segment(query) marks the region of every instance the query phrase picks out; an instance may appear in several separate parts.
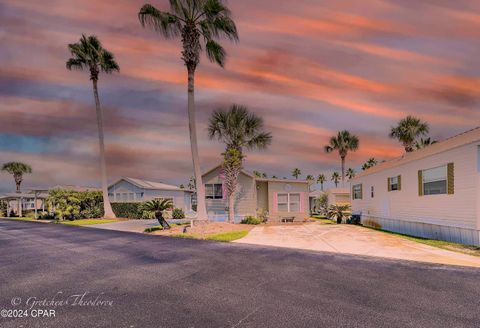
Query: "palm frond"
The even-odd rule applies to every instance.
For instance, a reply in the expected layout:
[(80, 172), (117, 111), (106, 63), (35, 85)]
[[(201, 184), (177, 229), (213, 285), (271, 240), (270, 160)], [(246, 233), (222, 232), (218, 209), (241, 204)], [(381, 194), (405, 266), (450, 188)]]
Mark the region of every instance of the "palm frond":
[[(143, 27), (147, 26), (154, 29), (154, 30), (163, 34), (167, 38), (171, 38), (175, 37), (179, 35), (181, 31), (180, 18), (170, 13), (161, 11), (149, 4), (145, 4), (140, 10), (138, 17), (140, 22)], [(179, 2), (173, 0), (170, 2)]]
[(226, 53), (223, 47), (218, 43), (211, 39), (207, 41), (206, 46), (206, 52), (208, 59), (212, 62), (216, 63), (223, 68), (225, 63)]

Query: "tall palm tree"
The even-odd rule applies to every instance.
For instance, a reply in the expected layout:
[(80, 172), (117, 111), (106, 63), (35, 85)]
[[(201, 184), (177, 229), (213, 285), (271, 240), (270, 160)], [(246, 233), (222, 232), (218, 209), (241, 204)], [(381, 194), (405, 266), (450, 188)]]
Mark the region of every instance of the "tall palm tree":
[(420, 140), (416, 141), (415, 146), (417, 150), (420, 149), (422, 149), (430, 145), (437, 143), (437, 141), (436, 140), (432, 140), (429, 136), (428, 138), (420, 138)]
[[(270, 145), (272, 138), (270, 133), (264, 131), (264, 123), (262, 118), (248, 111), (245, 106), (237, 105), (232, 105), (228, 110), (224, 109), (214, 111), (209, 121), (208, 132), (210, 139), (217, 139), (225, 144), (226, 148), (224, 155), (224, 173), (226, 181), (226, 189), (229, 201), (229, 222), (234, 223), (234, 198), (237, 187), (238, 177), (242, 167), (244, 155), (243, 156), (244, 149), (252, 150), (257, 149), (265, 149)], [(267, 175), (257, 172), (260, 178)]]
[(406, 152), (411, 152), (414, 150), (415, 142), (418, 137), (427, 135), (429, 131), (429, 125), (425, 122), (423, 122), (418, 118), (410, 115), (405, 118), (399, 121), (396, 127), (392, 127), (389, 136), (400, 141), (403, 145)]
[(23, 180), (23, 175), (32, 173), (32, 168), (27, 164), (26, 164), (19, 162), (9, 162), (4, 164), (3, 165), (1, 169), (1, 170), (9, 173), (13, 175), (15, 181), (16, 187), (16, 192), (19, 193), (21, 192), (21, 184)]
[(354, 176), (355, 178), (355, 170), (352, 168), (348, 168), (350, 169), (347, 169), (346, 175), (350, 181)]
[(224, 68), (226, 53), (224, 48), (215, 40), (224, 37), (233, 41), (238, 41), (238, 35), (236, 26), (230, 15), (230, 11), (224, 4), (222, 0), (170, 0), (170, 12), (161, 11), (149, 4), (145, 4), (140, 10), (138, 17), (143, 27), (147, 26), (162, 34), (167, 38), (181, 38), (183, 50), (181, 53), (182, 59), (187, 69), (188, 77), (188, 111), (190, 142), (194, 172), (197, 183), (197, 214), (199, 219), (207, 219), (205, 200), (205, 190), (202, 180), (197, 141), (194, 101), (194, 84), (195, 72), (200, 60), (200, 54), (202, 50), (202, 38), (205, 43), (203, 47), (209, 60)]
[(301, 172), (299, 168), (296, 168), (292, 170), (292, 176), (296, 178), (294, 179), (298, 179), (298, 178), (301, 174)]
[(310, 174), (306, 176), (306, 180), (310, 182), (312, 182), (316, 179), (311, 175)]
[(340, 174), (337, 172), (333, 172), (331, 179), (334, 183), (337, 188), (338, 186), (338, 185), (340, 178)]
[(318, 178), (317, 179), (317, 183), (320, 183), (321, 187), (322, 192), (323, 190), (323, 186), (326, 180), (326, 178), (324, 174), (319, 174)]
[(88, 36), (82, 35), (78, 43), (69, 44), (68, 48), (72, 56), (66, 63), (67, 69), (86, 70), (90, 71), (90, 79), (93, 84), (93, 90), (96, 108), (96, 112), (99, 141), (101, 177), (104, 209), (104, 217), (110, 218), (114, 218), (115, 216), (110, 203), (108, 195), (108, 191), (106, 167), (104, 139), (103, 124), (103, 115), (100, 103), (98, 91), (98, 84), (99, 76), (101, 72), (109, 74), (119, 70), (119, 66), (115, 60), (114, 55), (103, 47), (100, 41), (94, 36)]
[(332, 152), (337, 149), (341, 159), (341, 163), (342, 183), (344, 183), (345, 177), (345, 160), (347, 155), (349, 151), (356, 151), (359, 146), (359, 141), (358, 137), (352, 134), (346, 130), (338, 132), (337, 136), (332, 136), (330, 139), (329, 144), (325, 146), (325, 151), (328, 153)]

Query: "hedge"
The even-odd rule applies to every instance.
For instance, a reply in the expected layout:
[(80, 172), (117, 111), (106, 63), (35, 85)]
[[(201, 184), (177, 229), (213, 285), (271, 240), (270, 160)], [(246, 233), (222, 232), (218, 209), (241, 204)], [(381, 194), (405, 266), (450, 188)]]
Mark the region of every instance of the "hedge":
[(142, 214), (139, 209), (139, 208), (142, 203), (126, 202), (128, 203), (111, 203), (112, 209), (117, 217), (121, 218), (136, 219), (140, 219), (142, 218)]

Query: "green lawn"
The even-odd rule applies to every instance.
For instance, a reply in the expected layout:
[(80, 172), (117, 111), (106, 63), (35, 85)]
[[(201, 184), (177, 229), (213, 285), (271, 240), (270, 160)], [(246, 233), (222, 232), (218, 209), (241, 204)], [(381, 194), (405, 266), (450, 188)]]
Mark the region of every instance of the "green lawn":
[(398, 236), (398, 237), (420, 243), (439, 248), (448, 250), (462, 253), (475, 256), (480, 256), (480, 247), (476, 246), (465, 245), (457, 243), (439, 240), (425, 238), (412, 236), (393, 232), (380, 229), (377, 229), (369, 227), (364, 227), (371, 229)]
[(78, 226), (81, 225), (88, 225), (103, 224), (107, 223), (118, 222), (118, 220), (104, 219), (79, 219), (81, 220), (65, 221), (59, 222), (62, 224)]
[(173, 237), (187, 238), (200, 239), (210, 240), (224, 242), (230, 242), (244, 237), (248, 234), (248, 230), (242, 230), (240, 231), (235, 231), (229, 232), (210, 235), (208, 235), (204, 238), (203, 239), (201, 235), (189, 233), (184, 234), (180, 234), (170, 235)]
[[(149, 233), (161, 230), (163, 230), (163, 227), (159, 225), (157, 226), (155, 226), (147, 228), (144, 231), (144, 233)], [(191, 223), (174, 223), (169, 225), (171, 226), (169, 227), (181, 226), (185, 225), (189, 225)]]
[(5, 219), (10, 219), (22, 221), (37, 221), (36, 219), (29, 217), (9, 217), (11, 218), (7, 218)]
[(322, 223), (323, 224), (335, 224), (337, 223), (332, 220), (328, 219), (326, 216), (322, 215), (312, 215), (311, 218), (316, 220), (317, 221)]

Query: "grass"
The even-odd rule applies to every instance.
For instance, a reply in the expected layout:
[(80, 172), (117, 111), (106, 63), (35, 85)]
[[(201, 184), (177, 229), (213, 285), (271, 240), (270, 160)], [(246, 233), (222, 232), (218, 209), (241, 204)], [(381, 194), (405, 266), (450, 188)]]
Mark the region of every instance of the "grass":
[(337, 223), (327, 218), (326, 216), (322, 215), (312, 215), (311, 218), (314, 219), (319, 222), (323, 224), (335, 224)]
[[(147, 228), (144, 231), (144, 233), (151, 233), (156, 231), (163, 230), (163, 227), (159, 225), (157, 226), (155, 226)], [(185, 225), (189, 225), (189, 223), (174, 223), (169, 225), (171, 226), (169, 227), (181, 226)]]
[(11, 219), (21, 221), (38, 221), (34, 218), (30, 217), (10, 217), (6, 219)]
[(103, 224), (108, 223), (117, 222), (117, 220), (107, 219), (79, 219), (81, 220), (65, 221), (59, 222), (62, 224), (78, 226), (81, 225), (88, 225)]
[(383, 232), (389, 234), (395, 235), (401, 238), (416, 242), (427, 245), (443, 249), (457, 252), (480, 257), (480, 247), (476, 246), (466, 245), (453, 242), (425, 238), (408, 235), (403, 234), (370, 227), (363, 226), (363, 227), (374, 230)]
[(242, 230), (240, 231), (234, 231), (216, 234), (208, 235), (202, 238), (202, 236), (197, 234), (188, 233), (182, 234), (176, 234), (170, 236), (172, 237), (188, 238), (209, 240), (223, 242), (230, 242), (244, 237), (248, 234), (248, 230)]

